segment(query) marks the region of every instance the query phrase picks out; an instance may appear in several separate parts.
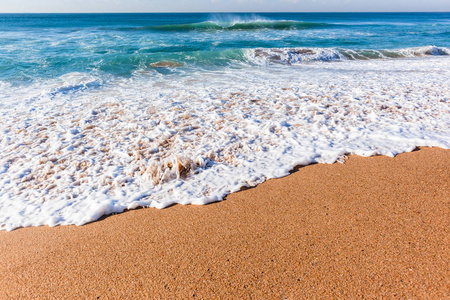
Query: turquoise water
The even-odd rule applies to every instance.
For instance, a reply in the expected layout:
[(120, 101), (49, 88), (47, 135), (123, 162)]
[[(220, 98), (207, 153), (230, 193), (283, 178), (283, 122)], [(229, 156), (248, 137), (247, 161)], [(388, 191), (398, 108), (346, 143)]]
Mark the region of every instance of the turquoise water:
[[(175, 62), (187, 68), (206, 69), (225, 67), (237, 67), (242, 64), (251, 64), (245, 50), (259, 48), (316, 48), (337, 50), (344, 55), (339, 58), (380, 58), (379, 50), (384, 51), (385, 57), (403, 57), (397, 50), (427, 46), (450, 47), (450, 13), (262, 13), (258, 14), (0, 14), (0, 80), (17, 84), (48, 78), (53, 78), (71, 72), (89, 72), (109, 74), (116, 76), (131, 76), (134, 71), (149, 68), (150, 64), (165, 61)], [(348, 50), (357, 50), (357, 56), (348, 56)], [(158, 70), (165, 74), (171, 70)]]

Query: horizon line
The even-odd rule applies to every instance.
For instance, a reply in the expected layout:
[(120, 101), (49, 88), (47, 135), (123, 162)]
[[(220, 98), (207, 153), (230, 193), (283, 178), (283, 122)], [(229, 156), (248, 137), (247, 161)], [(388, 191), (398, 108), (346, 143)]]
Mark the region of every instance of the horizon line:
[(283, 11), (274, 11), (270, 12), (264, 11), (255, 12), (251, 11), (230, 11), (226, 12), (218, 11), (203, 12), (199, 11), (176, 12), (168, 12), (164, 11), (160, 12), (152, 12), (148, 11), (144, 12), (140, 11), (115, 12), (111, 11), (94, 11), (90, 12), (0, 12), (0, 14), (194, 14), (217, 13), (223, 14), (240, 13), (251, 13), (255, 14), (262, 13), (321, 13), (450, 13), (450, 11), (295, 11), (291, 12)]

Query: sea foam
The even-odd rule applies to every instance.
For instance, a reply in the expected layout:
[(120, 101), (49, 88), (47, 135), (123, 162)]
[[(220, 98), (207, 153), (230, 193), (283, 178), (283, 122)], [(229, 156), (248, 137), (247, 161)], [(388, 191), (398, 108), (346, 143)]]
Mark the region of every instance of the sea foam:
[(446, 57), (426, 57), (393, 60), (349, 61), (327, 65), (318, 61), (296, 66), (282, 65), (232, 67), (214, 71), (202, 70), (187, 76), (172, 75), (156, 76), (153, 70), (136, 71), (131, 78), (75, 73), (27, 86), (0, 85), (0, 229), (9, 230), (19, 227), (46, 225), (84, 224), (96, 220), (103, 215), (140, 207), (164, 208), (173, 204), (204, 204), (221, 200), (229, 193), (237, 191), (244, 186), (253, 186), (268, 179), (287, 175), (294, 166), (315, 163), (332, 163), (349, 154), (368, 156), (381, 154), (391, 156), (422, 146), (435, 146), (449, 149), (450, 143), (450, 59)]
[(347, 60), (360, 60), (410, 58), (429, 56), (446, 56), (450, 55), (450, 49), (445, 47), (428, 46), (426, 47), (419, 47), (413, 48), (376, 50), (372, 49), (361, 49), (357, 50), (353, 49), (335, 48), (263, 48), (249, 49), (245, 52), (245, 56), (249, 62), (261, 65), (276, 63), (281, 64), (299, 64), (313, 62), (329, 62)]

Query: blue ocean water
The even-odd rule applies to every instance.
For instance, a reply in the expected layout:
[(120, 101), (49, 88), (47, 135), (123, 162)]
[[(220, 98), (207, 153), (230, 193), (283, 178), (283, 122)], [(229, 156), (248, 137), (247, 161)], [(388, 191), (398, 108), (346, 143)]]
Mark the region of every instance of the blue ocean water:
[[(150, 64), (165, 61), (175, 62), (187, 68), (210, 68), (236, 65), (249, 62), (245, 54), (245, 50), (259, 48), (319, 48), (339, 50), (344, 55), (339, 58), (376, 58), (384, 55), (374, 50), (383, 51), (387, 57), (401, 57), (405, 55), (396, 50), (428, 46), (450, 47), (450, 13), (289, 13), (231, 14), (144, 14), (0, 14), (0, 80), (16, 83), (32, 82), (37, 79), (57, 77), (70, 72), (102, 72), (116, 76), (130, 76), (136, 70), (149, 68)], [(348, 50), (357, 50), (357, 56), (349, 55)], [(434, 54), (445, 54), (438, 51)]]

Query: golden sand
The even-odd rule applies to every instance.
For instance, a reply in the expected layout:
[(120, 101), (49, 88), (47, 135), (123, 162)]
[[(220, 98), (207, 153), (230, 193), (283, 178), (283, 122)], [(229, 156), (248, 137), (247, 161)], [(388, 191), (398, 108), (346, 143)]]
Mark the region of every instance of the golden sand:
[(205, 206), (174, 206), (164, 210), (144, 209), (131, 211), (80, 227), (72, 226), (26, 228), (8, 232), (0, 231), (0, 299), (134, 299), (346, 299), (369, 298), (427, 299), (449, 299), (450, 293), (450, 151), (437, 148), (426, 148), (392, 158), (379, 156), (368, 158), (352, 156), (342, 164), (307, 166), (284, 178), (268, 181), (254, 188), (230, 195), (225, 201)]

